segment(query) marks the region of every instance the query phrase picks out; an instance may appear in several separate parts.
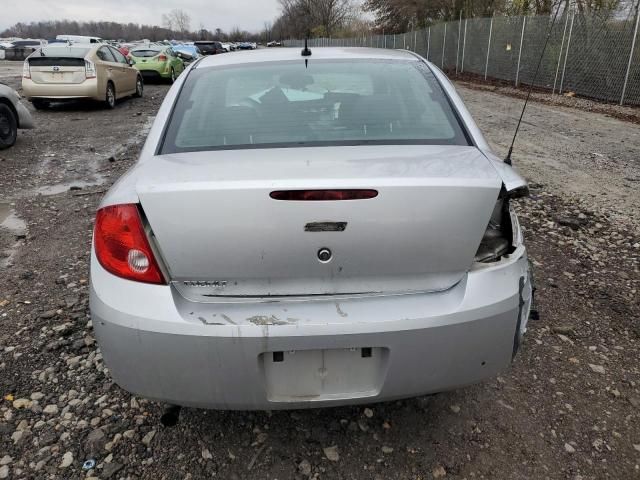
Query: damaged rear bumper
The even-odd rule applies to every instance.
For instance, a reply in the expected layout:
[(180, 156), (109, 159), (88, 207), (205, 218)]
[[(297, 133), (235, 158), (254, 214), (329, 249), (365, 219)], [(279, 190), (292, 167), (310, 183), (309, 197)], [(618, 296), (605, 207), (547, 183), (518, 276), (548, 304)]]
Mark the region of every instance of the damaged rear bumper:
[(455, 286), (445, 292), (352, 298), (310, 299), (264, 303), (219, 303), (201, 304), (185, 300), (170, 286), (156, 286), (129, 282), (110, 275), (92, 258), (91, 320), (105, 360), (115, 380), (122, 388), (141, 396), (178, 405), (222, 409), (273, 409), (313, 407), (375, 402), (438, 392), (478, 382), (508, 367), (526, 328), (531, 295), (529, 267), (524, 247), (520, 246), (513, 254), (494, 264), (476, 266)]

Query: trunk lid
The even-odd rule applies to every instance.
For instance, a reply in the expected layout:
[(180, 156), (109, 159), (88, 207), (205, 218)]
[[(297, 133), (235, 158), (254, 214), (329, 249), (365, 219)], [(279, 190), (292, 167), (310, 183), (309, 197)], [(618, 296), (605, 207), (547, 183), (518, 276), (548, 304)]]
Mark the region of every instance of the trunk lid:
[[(458, 282), (471, 265), (501, 188), (501, 179), (484, 155), (474, 147), (444, 146), (369, 146), (246, 150), (186, 153), (152, 157), (138, 165), (136, 189), (160, 254), (176, 287), (188, 298), (213, 301), (220, 296), (252, 297), (383, 293), (444, 290)], [(372, 189), (379, 191), (377, 197), (361, 200), (319, 201), (284, 201), (271, 198), (273, 190)], [(323, 264), (317, 255), (322, 248), (331, 250), (331, 261)], [(322, 225), (327, 222), (341, 227), (325, 232)]]
[(47, 84), (79, 84), (86, 80), (85, 62), (84, 58), (56, 57), (34, 57), (29, 59), (30, 70), (31, 78), (34, 83)]

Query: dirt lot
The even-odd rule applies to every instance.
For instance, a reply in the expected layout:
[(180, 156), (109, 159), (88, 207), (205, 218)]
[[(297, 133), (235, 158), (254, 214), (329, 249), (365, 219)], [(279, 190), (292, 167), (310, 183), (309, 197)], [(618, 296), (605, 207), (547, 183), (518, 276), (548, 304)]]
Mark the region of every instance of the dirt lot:
[[(0, 421), (0, 479), (99, 478), (195, 479), (210, 478), (473, 479), (640, 479), (640, 318), (639, 289), (640, 127), (598, 114), (540, 104), (531, 104), (513, 161), (532, 183), (532, 197), (518, 205), (530, 252), (536, 266), (540, 320), (530, 324), (527, 340), (510, 370), (480, 385), (428, 397), (370, 406), (287, 412), (224, 412), (185, 410), (178, 426), (170, 430), (159, 425), (160, 405), (132, 397), (112, 383), (93, 338), (88, 307), (88, 263), (93, 217), (102, 192), (133, 163), (146, 131), (168, 87), (149, 84), (143, 99), (122, 101), (114, 111), (79, 105), (34, 113), (38, 129), (20, 133), (16, 147), (0, 153), (0, 324)], [(461, 87), (461, 93), (498, 154), (504, 154), (522, 103), (518, 99)], [(97, 467), (85, 472), (81, 467), (86, 459), (96, 459)], [(3, 80), (17, 88), (19, 71)]]

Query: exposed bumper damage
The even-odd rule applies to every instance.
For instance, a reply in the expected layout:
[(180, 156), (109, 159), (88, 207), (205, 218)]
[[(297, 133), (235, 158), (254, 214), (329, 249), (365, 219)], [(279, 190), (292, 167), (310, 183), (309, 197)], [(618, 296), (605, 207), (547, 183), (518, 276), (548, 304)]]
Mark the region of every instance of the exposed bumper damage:
[(108, 366), (118, 384), (132, 393), (178, 405), (224, 409), (283, 409), (382, 401), (446, 390), (478, 382), (499, 372), (508, 366), (525, 330), (531, 285), (526, 251), (522, 245), (514, 252), (493, 264), (476, 264), (460, 283), (445, 292), (336, 299), (310, 299), (265, 303), (246, 302), (205, 304), (186, 301), (172, 286), (155, 286), (129, 282), (126, 289), (122, 288), (122, 280), (104, 271), (94, 258), (92, 262), (93, 281), (91, 295), (94, 328)]

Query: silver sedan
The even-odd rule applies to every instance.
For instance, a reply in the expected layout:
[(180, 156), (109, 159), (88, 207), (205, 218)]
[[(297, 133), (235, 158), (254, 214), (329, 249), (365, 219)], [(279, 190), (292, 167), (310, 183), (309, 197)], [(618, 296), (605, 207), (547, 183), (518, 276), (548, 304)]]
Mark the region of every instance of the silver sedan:
[(239, 56), (213, 56), (194, 63), (168, 92), (137, 163), (105, 196), (97, 213), (91, 261), (91, 312), (96, 335), (114, 380), (123, 388), (138, 395), (176, 405), (223, 409), (284, 409), (375, 402), (447, 390), (480, 381), (508, 368), (526, 330), (532, 296), (531, 274), (521, 230), (509, 200), (527, 193), (526, 181), (493, 154), (450, 82), (438, 68), (411, 52), (374, 49), (317, 48), (303, 57), (297, 49), (258, 50)]
[(0, 149), (4, 149), (13, 146), (17, 139), (17, 133), (18, 129), (30, 129), (34, 127), (33, 121), (29, 112), (20, 100), (20, 96), (16, 91), (4, 84), (0, 84)]

